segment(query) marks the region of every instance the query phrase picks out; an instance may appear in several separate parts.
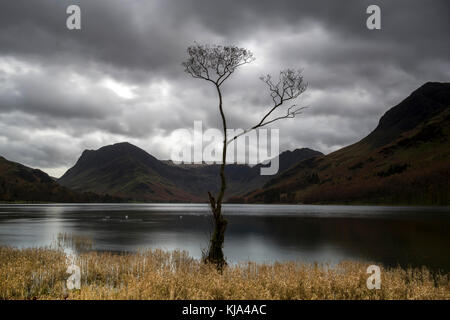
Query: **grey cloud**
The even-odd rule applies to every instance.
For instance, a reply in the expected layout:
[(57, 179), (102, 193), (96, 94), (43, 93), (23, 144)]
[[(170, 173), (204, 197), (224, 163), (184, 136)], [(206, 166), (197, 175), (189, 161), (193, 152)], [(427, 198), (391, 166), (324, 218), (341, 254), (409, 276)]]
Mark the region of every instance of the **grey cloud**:
[[(450, 3), (446, 1), (376, 1), (382, 7), (382, 31), (370, 31), (365, 28), (365, 8), (374, 1), (365, 0), (337, 1), (262, 0), (256, 1), (167, 0), (149, 1), (128, 0), (40, 0), (37, 4), (24, 0), (0, 2), (0, 154), (29, 165), (51, 169), (71, 166), (84, 148), (96, 148), (102, 145), (123, 140), (134, 142), (160, 158), (168, 158), (170, 132), (178, 128), (191, 128), (194, 120), (204, 120), (204, 127), (222, 127), (217, 112), (216, 92), (207, 84), (184, 75), (181, 65), (187, 46), (195, 42), (235, 44), (253, 49), (257, 59), (254, 63), (239, 70), (225, 85), (225, 106), (230, 126), (244, 128), (255, 123), (271, 102), (264, 84), (257, 79), (260, 74), (276, 72), (285, 67), (302, 68), (310, 87), (298, 103), (311, 106), (300, 118), (273, 125), (281, 129), (282, 148), (310, 147), (329, 152), (358, 140), (373, 129), (384, 112), (426, 81), (448, 81), (450, 74), (450, 44), (448, 40)], [(74, 32), (65, 29), (66, 7), (75, 3), (82, 8), (82, 31)], [(103, 85), (104, 79), (111, 79), (132, 89), (133, 97), (124, 99)], [(37, 70), (23, 73), (6, 71), (16, 62)], [(74, 76), (78, 81), (70, 82)]]

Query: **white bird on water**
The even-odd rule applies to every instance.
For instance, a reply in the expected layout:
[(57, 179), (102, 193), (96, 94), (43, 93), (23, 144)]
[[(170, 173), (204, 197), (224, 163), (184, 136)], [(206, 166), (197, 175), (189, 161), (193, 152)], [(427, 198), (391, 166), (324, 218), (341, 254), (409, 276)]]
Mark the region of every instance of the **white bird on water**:
[(127, 216), (126, 214), (125, 219), (128, 219), (128, 215)]

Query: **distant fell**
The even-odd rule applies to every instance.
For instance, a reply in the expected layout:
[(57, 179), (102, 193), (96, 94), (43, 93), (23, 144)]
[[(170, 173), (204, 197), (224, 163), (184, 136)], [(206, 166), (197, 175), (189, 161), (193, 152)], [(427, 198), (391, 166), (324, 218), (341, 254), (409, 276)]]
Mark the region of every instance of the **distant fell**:
[(419, 125), (425, 123), (437, 115), (446, 110), (449, 106), (450, 96), (449, 83), (428, 82), (416, 90), (408, 97), (400, 103), (386, 112), (381, 118), (378, 125), (373, 132), (368, 135), (362, 142), (368, 143), (375, 148), (382, 146), (399, 138), (401, 134), (415, 128)]
[(417, 89), (408, 97), (383, 115), (374, 131), (360, 141), (330, 154), (302, 161), (266, 183), (262, 188), (256, 189), (246, 195), (243, 201), (251, 203), (325, 203), (348, 204), (450, 205), (450, 83), (441, 83), (429, 82)]
[[(97, 150), (85, 150), (74, 166), (67, 171), (58, 181), (62, 185), (78, 191), (89, 191), (101, 194), (110, 194), (120, 197), (129, 198), (135, 201), (156, 202), (207, 202), (207, 191), (216, 193), (220, 184), (219, 169), (220, 165), (176, 165), (167, 161), (160, 161), (142, 149), (127, 142), (123, 142), (103, 147)], [(261, 186), (270, 179), (270, 176), (260, 176), (261, 164), (251, 167), (246, 165), (228, 164), (225, 171), (228, 185), (227, 198), (245, 193)], [(306, 148), (281, 153), (279, 157), (280, 172), (300, 161), (322, 153)]]
[(91, 193), (85, 193), (75, 192), (58, 184), (57, 182), (41, 170), (30, 168), (18, 163), (10, 161), (0, 156), (0, 201), (9, 202), (100, 202), (120, 202), (124, 200), (106, 195), (101, 196)]

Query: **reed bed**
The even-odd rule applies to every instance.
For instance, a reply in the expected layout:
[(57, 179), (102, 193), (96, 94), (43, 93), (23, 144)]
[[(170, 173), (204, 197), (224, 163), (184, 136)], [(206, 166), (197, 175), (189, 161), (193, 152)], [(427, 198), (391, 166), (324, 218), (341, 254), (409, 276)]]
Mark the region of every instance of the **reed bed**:
[(75, 250), (76, 252), (87, 251), (91, 249), (93, 245), (93, 241), (91, 237), (79, 235), (64, 233), (58, 233), (53, 243), (56, 247), (61, 248), (69, 248)]
[(284, 263), (260, 264), (251, 262), (227, 266), (221, 274), (214, 268), (188, 256), (186, 252), (175, 251), (169, 252), (158, 250), (121, 254), (86, 252), (80, 254), (74, 259), (81, 271), (81, 288), (73, 290), (66, 289), (68, 260), (63, 250), (51, 248), (20, 249), (8, 247), (0, 247), (0, 299), (450, 299), (449, 274), (433, 273), (425, 268), (416, 269), (390, 268), (382, 268), (381, 277), (382, 281), (380, 290), (369, 290), (366, 286), (368, 263), (356, 262), (343, 262), (331, 268), (327, 265), (315, 264)]

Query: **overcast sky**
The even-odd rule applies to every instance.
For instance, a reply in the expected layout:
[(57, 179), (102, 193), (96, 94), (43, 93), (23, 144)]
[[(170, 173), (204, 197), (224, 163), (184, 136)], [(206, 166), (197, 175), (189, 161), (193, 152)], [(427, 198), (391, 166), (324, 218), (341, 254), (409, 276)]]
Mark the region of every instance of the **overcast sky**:
[[(250, 49), (257, 59), (251, 64), (245, 65), (229, 79), (224, 87), (225, 108), (230, 128), (245, 128), (256, 123), (272, 101), (258, 76), (269, 73), (275, 75), (283, 68), (301, 68), (310, 87), (298, 102), (310, 106), (301, 117), (280, 122), (272, 127), (280, 129), (281, 150), (309, 147), (327, 153), (359, 140), (375, 128), (381, 115), (427, 81), (450, 81), (450, 4), (449, 0), (419, 1), (320, 1), (278, 1), (146, 0), (1, 0), (0, 5), (0, 155), (10, 160), (41, 169), (57, 177), (74, 164), (84, 149), (96, 149), (105, 145), (127, 140), (161, 159), (168, 159), (175, 139), (172, 131), (178, 128), (192, 128), (194, 120), (202, 120), (206, 128), (220, 128), (215, 91), (209, 84), (186, 75), (181, 64), (186, 57), (186, 48), (195, 42), (213, 44), (233, 44)], [(82, 9), (82, 31), (71, 31), (66, 28), (66, 7), (77, 3)], [(382, 30), (367, 30), (366, 25), (366, 9), (371, 3), (381, 6)]]

